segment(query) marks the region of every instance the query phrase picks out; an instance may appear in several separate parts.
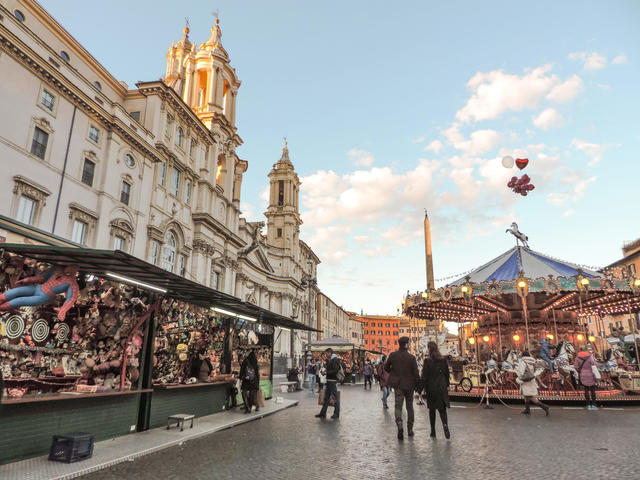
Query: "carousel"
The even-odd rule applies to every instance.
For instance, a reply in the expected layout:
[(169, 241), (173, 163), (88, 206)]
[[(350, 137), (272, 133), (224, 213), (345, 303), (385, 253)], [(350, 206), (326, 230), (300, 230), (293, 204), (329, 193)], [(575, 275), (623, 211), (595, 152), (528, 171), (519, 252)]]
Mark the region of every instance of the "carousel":
[[(526, 237), (516, 230), (516, 246), (445, 287), (407, 294), (403, 301), (403, 313), (411, 318), (434, 320), (459, 323), (460, 356), (451, 359), (451, 398), (496, 398), (515, 401), (522, 399), (514, 370), (524, 350), (538, 359), (536, 373), (540, 389), (540, 397), (550, 401), (569, 402), (583, 401), (583, 395), (573, 363), (577, 351), (583, 347), (591, 350), (600, 366), (601, 374), (597, 394), (599, 402), (627, 402), (640, 403), (640, 373), (638, 367), (640, 337), (637, 320), (640, 309), (640, 278), (619, 279), (548, 256), (530, 249)], [(617, 326), (612, 325), (610, 315), (615, 315)], [(605, 328), (605, 318), (610, 327)]]

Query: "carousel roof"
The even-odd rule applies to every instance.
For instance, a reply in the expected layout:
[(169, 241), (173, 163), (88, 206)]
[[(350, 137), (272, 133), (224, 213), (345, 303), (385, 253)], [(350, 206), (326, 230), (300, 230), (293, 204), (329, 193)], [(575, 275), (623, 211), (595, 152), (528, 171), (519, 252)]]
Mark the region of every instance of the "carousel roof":
[(524, 272), (524, 276), (529, 278), (568, 277), (579, 275), (590, 277), (602, 277), (602, 274), (565, 261), (552, 258), (523, 246), (516, 246), (482, 266), (474, 270), (464, 277), (448, 285), (451, 286), (459, 286), (467, 282), (467, 276), (472, 283), (478, 283), (496, 281), (511, 281), (517, 279), (520, 271)]

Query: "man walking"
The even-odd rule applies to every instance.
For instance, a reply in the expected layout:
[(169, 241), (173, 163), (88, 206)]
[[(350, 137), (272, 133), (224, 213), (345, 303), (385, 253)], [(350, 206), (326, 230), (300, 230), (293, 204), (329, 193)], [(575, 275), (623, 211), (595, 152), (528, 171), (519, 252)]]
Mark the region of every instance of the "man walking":
[(414, 390), (419, 381), (419, 375), (415, 356), (408, 352), (409, 337), (403, 336), (398, 341), (399, 349), (391, 354), (387, 360), (384, 368), (389, 374), (388, 385), (394, 388), (395, 400), (395, 418), (398, 429), (397, 436), (398, 440), (403, 440), (404, 436), (403, 431), (402, 414), (403, 404), (406, 400), (407, 418), (407, 433), (409, 437), (413, 436), (414, 413), (413, 404)]
[(340, 412), (340, 403), (337, 386), (339, 373), (342, 369), (342, 380), (344, 380), (344, 371), (341, 366), (339, 358), (333, 352), (332, 348), (327, 348), (325, 352), (329, 358), (326, 363), (326, 387), (324, 393), (324, 399), (322, 408), (319, 414), (314, 417), (323, 419), (326, 418), (326, 413), (330, 402), (330, 398), (334, 397), (334, 412), (331, 418), (334, 419), (338, 419)]
[(363, 368), (364, 382), (364, 389), (366, 390), (367, 386), (367, 382), (369, 385), (369, 389), (371, 390), (372, 385), (373, 371), (373, 366), (371, 362), (371, 360), (367, 360), (367, 361)]

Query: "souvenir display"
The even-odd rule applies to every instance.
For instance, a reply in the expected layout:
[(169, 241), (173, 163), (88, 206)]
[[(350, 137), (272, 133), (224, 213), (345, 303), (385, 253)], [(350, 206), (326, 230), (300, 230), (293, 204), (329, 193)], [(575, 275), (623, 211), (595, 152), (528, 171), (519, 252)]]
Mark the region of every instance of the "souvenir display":
[(153, 384), (167, 384), (190, 383), (221, 380), (224, 370), (223, 360), (225, 332), (225, 325), (222, 319), (212, 314), (210, 309), (171, 299), (165, 299), (160, 306), (158, 315), (159, 320), (155, 334), (155, 343), (153, 363)]
[(241, 365), (241, 359), (245, 358), (251, 350), (255, 351), (258, 362), (260, 377), (263, 380), (270, 379), (271, 373), (273, 327), (261, 325), (254, 322), (245, 322), (237, 321), (234, 325), (232, 332), (233, 337), (232, 344), (232, 372), (239, 372)]
[[(142, 332), (131, 332), (138, 320), (149, 307), (146, 293), (136, 288), (93, 277), (89, 282), (75, 266), (53, 267), (45, 263), (5, 253), (0, 260), (5, 274), (0, 282), (0, 310), (5, 310), (0, 317), (0, 365), (4, 379), (4, 385), (10, 397), (16, 398), (33, 395), (61, 393), (98, 393), (133, 388), (137, 385), (140, 350), (142, 346)], [(24, 286), (38, 281), (42, 285)]]

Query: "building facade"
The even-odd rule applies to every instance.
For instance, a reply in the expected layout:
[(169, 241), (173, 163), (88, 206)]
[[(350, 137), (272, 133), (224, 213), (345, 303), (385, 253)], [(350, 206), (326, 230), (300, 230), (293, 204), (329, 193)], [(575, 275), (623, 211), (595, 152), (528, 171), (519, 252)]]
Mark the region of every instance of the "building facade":
[(379, 351), (386, 355), (397, 349), (397, 341), (399, 337), (399, 325), (403, 317), (393, 316), (365, 315), (360, 315), (353, 319), (362, 323), (364, 332), (364, 347), (370, 350)]
[(405, 317), (400, 317), (398, 337), (407, 336), (410, 340), (409, 349), (414, 353), (420, 352), (420, 339), (428, 334), (432, 336), (443, 329), (440, 321), (431, 321), (424, 319)]
[[(235, 151), (243, 144), (236, 127), (236, 102), (241, 83), (222, 43), (222, 33), (217, 20), (204, 44), (191, 43), (187, 27), (180, 41), (169, 48), (164, 79), (139, 83), (133, 89), (116, 79), (34, 0), (5, 0), (0, 6), (0, 104), (6, 114), (0, 119), (0, 160), (2, 164), (0, 214), (29, 238), (40, 232), (81, 247), (121, 250), (180, 275), (304, 323), (315, 322), (316, 289), (310, 293), (301, 283), (303, 277), (315, 278), (319, 258), (299, 237), (299, 181), (285, 145), (269, 176), (271, 193), (266, 223), (245, 221), (240, 210), (242, 180), (250, 164)], [(276, 356), (289, 359), (300, 355), (307, 338), (288, 331), (277, 331)]]
[(331, 300), (332, 299), (320, 291), (317, 296), (317, 309), (318, 322), (317, 329), (322, 331), (321, 338), (328, 338), (334, 336), (338, 336), (346, 340), (351, 341), (350, 332), (350, 316), (348, 312)]
[(364, 324), (358, 317), (357, 313), (353, 312), (347, 312), (349, 316), (349, 334), (348, 338), (350, 342), (357, 346), (361, 347), (365, 347), (364, 334)]

